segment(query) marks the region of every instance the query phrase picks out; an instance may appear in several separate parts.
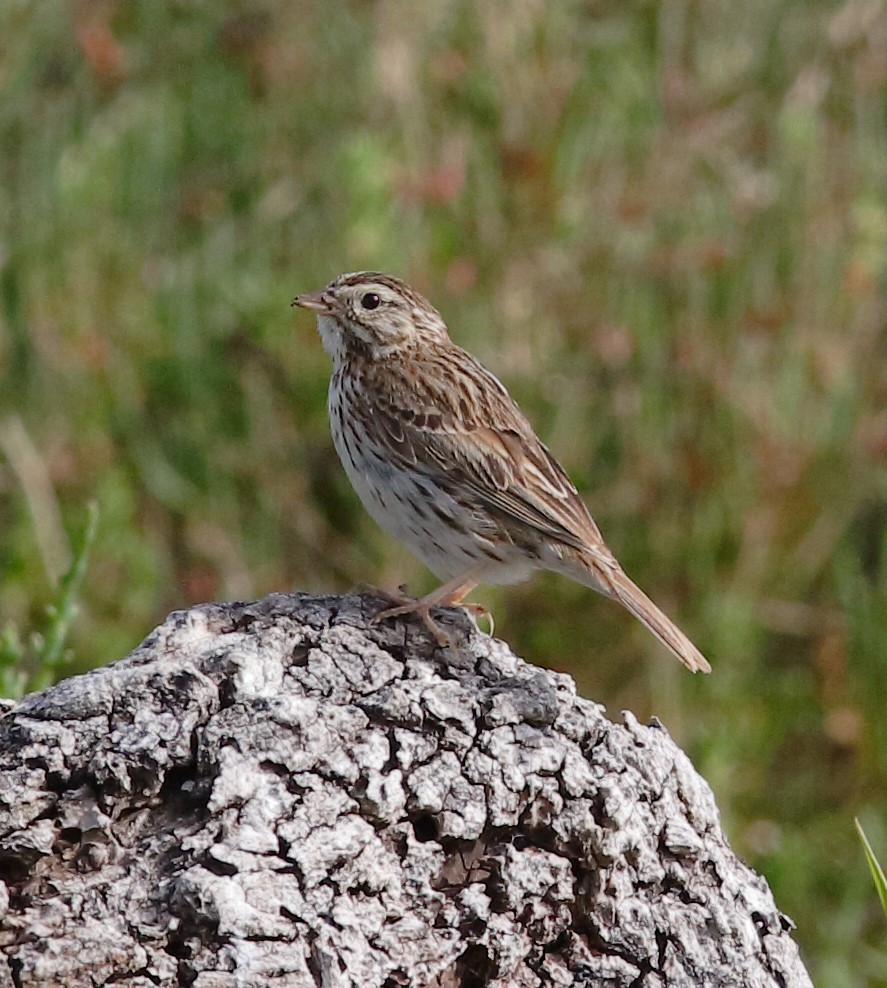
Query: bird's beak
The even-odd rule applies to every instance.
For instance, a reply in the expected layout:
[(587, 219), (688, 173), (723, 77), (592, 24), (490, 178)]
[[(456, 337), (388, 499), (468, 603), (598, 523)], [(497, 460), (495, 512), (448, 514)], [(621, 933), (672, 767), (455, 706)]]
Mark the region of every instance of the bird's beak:
[(296, 296), (291, 303), (292, 306), (298, 306), (313, 311), (321, 313), (328, 313), (332, 311), (333, 307), (333, 298), (324, 290), (308, 293), (306, 293)]

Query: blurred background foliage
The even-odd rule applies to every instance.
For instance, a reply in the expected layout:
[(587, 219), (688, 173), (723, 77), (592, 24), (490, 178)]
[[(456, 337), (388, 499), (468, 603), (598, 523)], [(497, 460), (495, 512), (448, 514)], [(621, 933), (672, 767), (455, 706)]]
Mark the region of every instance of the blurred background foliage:
[(41, 644), (93, 500), (101, 514), (67, 655), (54, 676), (120, 657), (171, 609), (210, 599), (255, 597), (276, 589), (345, 590), (361, 582), (429, 589), (431, 576), (373, 527), (346, 482), (329, 439), (324, 401), (329, 369), (310, 318), (287, 304), (342, 271), (374, 267), (404, 276), (442, 309), (454, 336), (504, 379), (575, 480), (624, 566), (709, 654), (715, 673), (693, 679), (616, 606), (555, 576), (474, 595), (495, 610), (498, 632), (528, 659), (570, 670), (586, 695), (663, 720), (714, 787), (733, 846), (768, 878), (821, 985), (887, 984), (883, 920), (852, 825), (858, 814), (882, 860), (887, 842), (887, 65), (887, 4), (882, 0), (672, 0), (629, 2), (283, 0), (27, 3), (0, 4), (0, 642), (7, 691), (44, 683)]

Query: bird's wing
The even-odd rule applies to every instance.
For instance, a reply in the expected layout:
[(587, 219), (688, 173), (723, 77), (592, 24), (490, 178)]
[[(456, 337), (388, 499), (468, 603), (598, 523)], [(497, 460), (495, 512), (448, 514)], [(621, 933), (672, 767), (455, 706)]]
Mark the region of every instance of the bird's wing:
[(371, 430), (388, 454), (406, 465), (434, 471), (455, 493), (472, 494), (480, 505), (498, 515), (507, 528), (509, 523), (529, 526), (541, 535), (576, 549), (600, 550), (602, 556), (612, 558), (594, 521), (567, 475), (541, 442), (503, 385), (471, 355), (455, 347), (369, 368), (364, 383), (372, 410)]

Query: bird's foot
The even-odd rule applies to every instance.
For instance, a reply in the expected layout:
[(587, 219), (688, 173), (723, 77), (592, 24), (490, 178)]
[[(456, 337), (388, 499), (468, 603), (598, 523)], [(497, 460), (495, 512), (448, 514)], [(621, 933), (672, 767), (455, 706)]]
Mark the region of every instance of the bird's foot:
[(441, 647), (453, 644), (450, 638), (431, 616), (432, 608), (440, 606), (460, 606), (474, 616), (482, 615), (486, 617), (490, 625), (490, 635), (493, 631), (493, 619), (488, 609), (482, 605), (474, 603), (463, 603), (463, 598), (478, 584), (473, 574), (460, 576), (445, 583), (430, 593), (418, 599), (408, 596), (405, 587), (401, 586), (396, 594), (386, 590), (377, 591), (394, 605), (380, 612), (372, 620), (372, 624), (392, 617), (416, 614)]
[(373, 624), (378, 623), (389, 618), (406, 615), (415, 615), (420, 618), (425, 627), (432, 635), (441, 647), (446, 647), (452, 644), (452, 640), (434, 620), (431, 616), (430, 612), (435, 603), (426, 603), (422, 597), (384, 610), (375, 615), (371, 620)]
[(396, 593), (386, 590), (378, 590), (377, 593), (391, 602), (394, 606), (385, 609), (374, 616), (370, 623), (377, 623), (389, 618), (407, 615), (416, 615), (442, 648), (452, 644), (452, 639), (440, 627), (431, 615), (432, 608), (440, 606), (459, 606), (476, 617), (485, 616), (490, 626), (490, 634), (493, 633), (494, 624), (492, 615), (486, 607), (480, 604), (463, 602), (462, 598), (471, 588), (462, 583), (457, 586), (446, 585), (420, 598), (414, 598), (407, 595), (405, 587), (401, 586)]
[(409, 594), (406, 584), (399, 585), (396, 590), (392, 590), (386, 587), (379, 587), (368, 584), (361, 584), (361, 590), (378, 597), (382, 598), (388, 602), (393, 606), (406, 606), (415, 602), (417, 598)]

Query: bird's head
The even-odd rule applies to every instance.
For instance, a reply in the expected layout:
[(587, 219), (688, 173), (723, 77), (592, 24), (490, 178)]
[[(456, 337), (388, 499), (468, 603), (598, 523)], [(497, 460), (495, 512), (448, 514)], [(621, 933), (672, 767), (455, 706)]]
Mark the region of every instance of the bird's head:
[(446, 327), (439, 313), (425, 298), (397, 278), (377, 272), (360, 272), (340, 275), (321, 290), (296, 296), (291, 304), (316, 312), (318, 329), (325, 348), (335, 361), (355, 353), (369, 359), (385, 359), (400, 349), (421, 346), (425, 343), (449, 340)]

